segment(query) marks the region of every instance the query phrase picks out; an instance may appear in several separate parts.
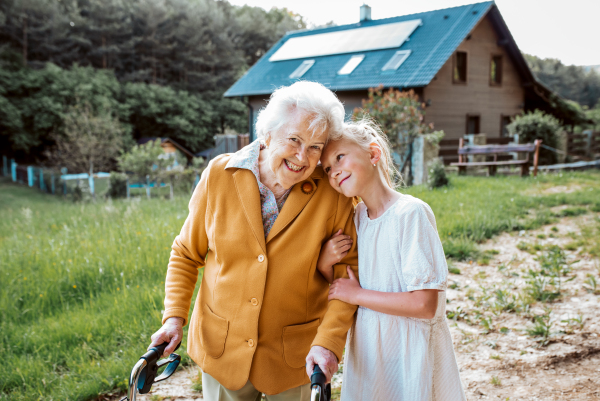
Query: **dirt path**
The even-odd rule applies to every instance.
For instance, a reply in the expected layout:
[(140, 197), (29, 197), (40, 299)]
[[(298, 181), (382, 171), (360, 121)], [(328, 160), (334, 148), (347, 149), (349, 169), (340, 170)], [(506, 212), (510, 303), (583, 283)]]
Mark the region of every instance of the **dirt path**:
[[(468, 400), (550, 401), (555, 400), (600, 400), (600, 290), (593, 292), (590, 276), (597, 278), (600, 289), (600, 261), (587, 254), (582, 240), (591, 234), (597, 236), (598, 213), (589, 213), (581, 216), (562, 219), (558, 222), (533, 231), (503, 234), (481, 245), (481, 250), (490, 260), (453, 263), (461, 274), (450, 274), (447, 310), (453, 318), (448, 320), (451, 329), (456, 354)], [(570, 270), (562, 280), (560, 297), (552, 302), (536, 302), (527, 306), (520, 295), (528, 284), (527, 273), (528, 269), (540, 269), (539, 253), (535, 249), (547, 249), (551, 244), (563, 248)], [(138, 397), (143, 401), (176, 400), (180, 401), (200, 399), (202, 394), (192, 389), (192, 379), (197, 376), (196, 368), (187, 368), (177, 372), (173, 378), (156, 386), (150, 395)], [(548, 316), (545, 328), (550, 333), (545, 346), (525, 331), (534, 327), (535, 316)]]

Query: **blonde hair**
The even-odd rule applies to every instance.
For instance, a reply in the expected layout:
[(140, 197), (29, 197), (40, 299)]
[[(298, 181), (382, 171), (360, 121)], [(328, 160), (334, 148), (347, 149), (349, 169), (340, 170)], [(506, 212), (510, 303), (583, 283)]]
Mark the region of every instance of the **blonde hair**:
[(372, 118), (366, 116), (358, 120), (345, 123), (337, 135), (330, 137), (330, 141), (346, 140), (350, 141), (358, 145), (367, 152), (370, 152), (370, 146), (373, 142), (381, 149), (381, 156), (380, 160), (377, 164), (377, 169), (389, 187), (395, 190), (402, 181), (401, 175), (395, 166), (393, 161), (391, 147), (388, 139), (379, 126)]

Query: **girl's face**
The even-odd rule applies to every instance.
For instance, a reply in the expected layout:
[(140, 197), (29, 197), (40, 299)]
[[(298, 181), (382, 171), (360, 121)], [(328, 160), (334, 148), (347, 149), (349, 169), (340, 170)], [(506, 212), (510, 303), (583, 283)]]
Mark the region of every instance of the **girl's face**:
[(350, 141), (344, 140), (337, 141), (328, 143), (323, 152), (321, 159), (322, 166), (329, 179), (330, 185), (337, 191), (348, 197), (360, 196), (374, 179), (379, 179), (378, 169), (372, 165), (379, 160), (379, 154), (373, 154), (378, 152), (370, 151), (366, 151), (358, 145)]

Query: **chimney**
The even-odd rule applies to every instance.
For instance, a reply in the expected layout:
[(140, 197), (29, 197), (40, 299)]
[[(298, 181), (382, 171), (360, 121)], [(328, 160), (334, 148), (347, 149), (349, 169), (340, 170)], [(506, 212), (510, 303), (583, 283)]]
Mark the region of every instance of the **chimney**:
[(371, 20), (371, 7), (365, 4), (363, 4), (360, 8), (360, 22), (369, 21)]

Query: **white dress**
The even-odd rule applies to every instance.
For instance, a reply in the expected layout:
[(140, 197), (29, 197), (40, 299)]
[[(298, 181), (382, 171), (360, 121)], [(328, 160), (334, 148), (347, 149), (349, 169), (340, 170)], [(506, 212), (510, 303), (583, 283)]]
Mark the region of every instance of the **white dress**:
[(395, 316), (381, 313), (362, 307), (358, 308), (355, 321), (348, 334), (346, 346), (341, 401), (389, 400), (410, 401), (466, 401), (460, 378), (449, 329), (445, 319), (445, 292), (448, 274), (446, 260), (437, 231), (434, 214), (427, 204), (409, 195), (401, 195), (400, 199), (379, 217), (372, 220), (368, 218), (366, 206), (362, 202), (357, 206), (355, 220), (358, 235), (359, 275), (361, 286), (366, 289), (384, 292), (402, 292), (426, 289), (438, 289), (438, 307), (434, 318), (430, 320)]

